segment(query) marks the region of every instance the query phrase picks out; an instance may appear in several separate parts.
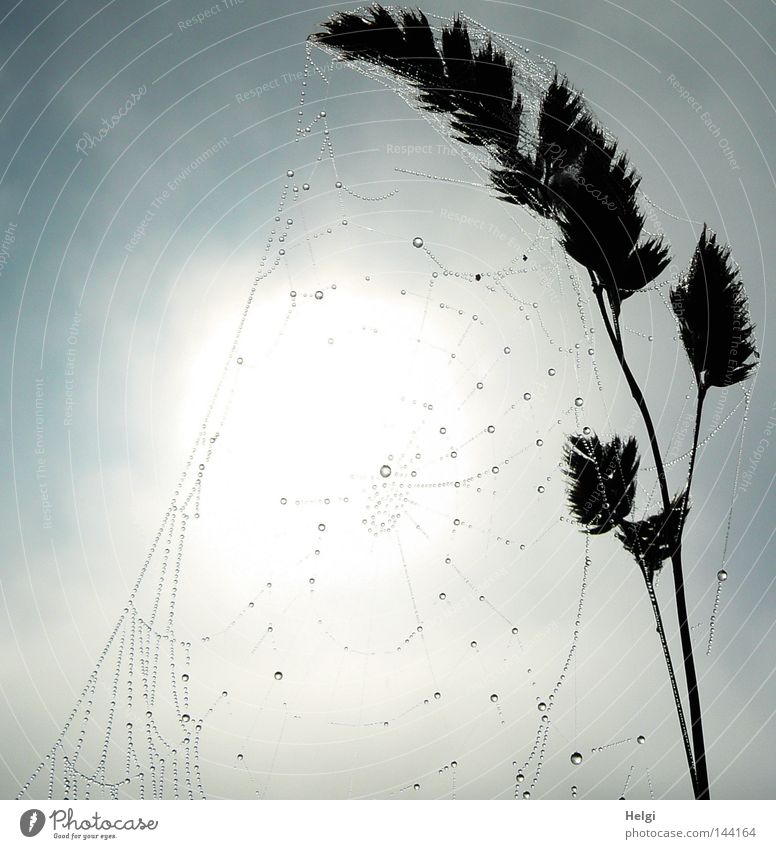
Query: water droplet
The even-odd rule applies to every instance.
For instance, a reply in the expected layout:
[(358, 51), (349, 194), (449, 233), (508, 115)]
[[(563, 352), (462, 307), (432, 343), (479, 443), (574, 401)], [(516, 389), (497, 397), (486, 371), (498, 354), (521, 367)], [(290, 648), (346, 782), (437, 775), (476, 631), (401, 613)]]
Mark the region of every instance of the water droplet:
[(726, 570), (723, 569), (718, 571), (717, 576), (718, 581), (722, 582), (726, 581), (728, 576)]
[(392, 468), (388, 465), (382, 465), (380, 469), (380, 473), (381, 477), (386, 478), (390, 477), (392, 473)]
[(575, 406), (579, 407), (583, 406), (585, 400), (581, 397), (576, 397), (574, 402)]
[(181, 677), (181, 678), (184, 683), (189, 681), (189, 676), (187, 673), (183, 673)]
[(240, 761), (242, 761), (244, 757), (242, 753), (239, 753), (237, 756), (237, 760)]
[(537, 492), (540, 494), (544, 493), (545, 492), (545, 488), (543, 485), (539, 485), (537, 488)]
[(477, 642), (475, 641), (471, 641), (470, 645), (472, 649), (473, 648), (477, 648)]
[(536, 441), (536, 445), (540, 447), (543, 445), (543, 439), (539, 438)]
[(525, 777), (523, 773), (519, 771), (516, 775), (515, 780), (517, 784), (520, 784), (524, 781)]
[(530, 791), (524, 791), (522, 795), (524, 799), (529, 799), (531, 796)]
[(412, 243), (415, 248), (422, 248), (424, 243), (424, 242), (422, 238), (418, 236), (415, 236), (417, 237), (413, 238)]
[(275, 671), (274, 676), (275, 680), (282, 680), (284, 674), (280, 671)]
[(570, 756), (570, 760), (572, 764), (577, 765), (581, 764), (583, 760), (583, 756), (580, 752), (576, 751)]
[(416, 792), (420, 790), (420, 785), (419, 783), (415, 783), (413, 788)]
[(322, 291), (321, 290), (317, 290), (314, 295), (315, 299), (319, 300), (323, 299), (324, 296)]
[(547, 707), (545, 702), (539, 702), (537, 706), (537, 708), (540, 712), (544, 712), (545, 711)]
[(335, 188), (339, 189), (342, 188), (342, 184), (343, 185), (341, 181), (336, 181), (335, 184)]
[(498, 466), (493, 466), (491, 471), (494, 475), (499, 473), (500, 470)]
[(293, 177), (294, 175), (294, 171), (292, 170), (287, 170), (287, 176), (289, 177)]
[(190, 721), (190, 715), (188, 714), (183, 714), (181, 717), (182, 722), (187, 723)]
[(324, 523), (320, 523), (318, 526), (318, 530), (321, 532), (325, 531), (326, 529), (326, 527)]
[(646, 739), (644, 735), (639, 735), (637, 738), (637, 743), (640, 745), (644, 744)]
[(551, 376), (555, 376), (556, 372), (557, 371), (553, 368), (549, 368), (548, 371), (548, 375)]
[(495, 694), (491, 694), (490, 698), (491, 702), (495, 703), (498, 702), (498, 695), (494, 693)]
[(531, 393), (527, 392), (525, 392), (523, 396), (525, 400), (530, 400), (531, 398)]
[(434, 694), (434, 698), (438, 700), (441, 699), (441, 693), (439, 692), (435, 692)]
[(441, 600), (445, 600), (446, 598), (446, 593), (444, 592), (440, 592), (439, 595), (439, 599)]

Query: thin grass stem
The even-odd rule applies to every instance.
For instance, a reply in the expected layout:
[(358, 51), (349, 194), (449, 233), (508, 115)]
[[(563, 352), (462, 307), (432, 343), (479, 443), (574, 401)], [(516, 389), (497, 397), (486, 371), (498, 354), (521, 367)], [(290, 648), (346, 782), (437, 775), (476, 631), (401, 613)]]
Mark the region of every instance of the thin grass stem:
[[(702, 716), (684, 586), (680, 534), (679, 543), (671, 558), (677, 613), (690, 712), (695, 767), (692, 771), (695, 799), (709, 799), (709, 787), (702, 722)], [(621, 337), (615, 330), (607, 310), (602, 287), (593, 274), (589, 272), (597, 302), (606, 330), (624, 376), (644, 422), (654, 459), (664, 510), (668, 516), (671, 506), (664, 464), (654, 424), (644, 395), (627, 362)], [(681, 702), (677, 700), (677, 711), (681, 711)], [(696, 423), (696, 442), (699, 419)]]
[(654, 588), (653, 581), (646, 568), (642, 564), (641, 569), (654, 615), (657, 629), (663, 651), (675, 703), (683, 741), (686, 759), (694, 793), (697, 799), (698, 787), (697, 771), (686, 723), (684, 712), (673, 665), (658, 603)]
[[(690, 706), (693, 738), (700, 799), (710, 799), (710, 793), (701, 712), (700, 700), (692, 653), (692, 648), (690, 644), (689, 659), (685, 651), (685, 666), (691, 665), (691, 675), (687, 675), (688, 685), (688, 695)], [(689, 463), (687, 482), (680, 523), (678, 555), (681, 559), (682, 540), (688, 511), (689, 498), (696, 460), (703, 406), (706, 394), (706, 387), (700, 382), (698, 388), (693, 440)], [(689, 640), (689, 624), (687, 628)]]

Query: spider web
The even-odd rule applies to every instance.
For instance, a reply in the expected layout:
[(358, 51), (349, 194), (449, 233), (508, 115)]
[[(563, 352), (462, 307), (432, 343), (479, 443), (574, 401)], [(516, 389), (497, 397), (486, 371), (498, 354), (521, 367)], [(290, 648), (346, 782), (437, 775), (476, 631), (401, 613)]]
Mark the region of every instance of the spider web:
[[(428, 173), (416, 156), (379, 181), (338, 155), (339, 140), (348, 141), (326, 107), (335, 68), (325, 52), (307, 47), (293, 160), (278, 195), (277, 214), (188, 457), (132, 591), (60, 734), (18, 794), (56, 798), (211, 798), (445, 796), (579, 795), (577, 753), (628, 752), (608, 765), (615, 784), (655, 795), (641, 746), (646, 740), (626, 710), (640, 698), (638, 679), (619, 694), (627, 715), (620, 726), (577, 722), (577, 659), (592, 569), (588, 542), (564, 519), (564, 483), (558, 464), (565, 435), (610, 421), (590, 302), (549, 227), (489, 199), (480, 154), (447, 138), (441, 118), (423, 115), (453, 151), (444, 174)], [(514, 59), (529, 126), (554, 68), (507, 38), (495, 40)], [(410, 211), (428, 189), (445, 193), (446, 212), (426, 228)], [(606, 666), (606, 624), (595, 615), (586, 645), (592, 667)], [(413, 92), (373, 65), (358, 70), (412, 102)], [(455, 249), (460, 226), (477, 231), (465, 250)], [(652, 729), (670, 738), (675, 730), (662, 718)], [(654, 489), (639, 498), (645, 512), (656, 503)], [(654, 647), (632, 650), (635, 664)], [(475, 37), (484, 33), (476, 22), (466, 19)], [(631, 576), (617, 570), (617, 589)]]

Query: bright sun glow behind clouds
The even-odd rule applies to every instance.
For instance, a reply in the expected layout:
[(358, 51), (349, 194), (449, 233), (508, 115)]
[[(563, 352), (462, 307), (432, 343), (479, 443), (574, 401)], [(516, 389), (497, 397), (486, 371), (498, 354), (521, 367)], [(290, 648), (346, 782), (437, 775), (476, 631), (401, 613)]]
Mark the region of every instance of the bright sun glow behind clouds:
[[(556, 517), (564, 486), (556, 470), (563, 436), (596, 406), (589, 396), (583, 411), (572, 402), (590, 376), (589, 358), (563, 345), (568, 317), (542, 273), (546, 260), (541, 239), (500, 238), (507, 225), (478, 233), (476, 245), (454, 221), (402, 214), (422, 203), (425, 183), (403, 186), (401, 199), (384, 206), (348, 201), (345, 222), (335, 184), (313, 168), (288, 181), (308, 186), (277, 216), (243, 331), (235, 336), (255, 271), (224, 261), (194, 262), (186, 276), (189, 301), (199, 305), (176, 316), (187, 353), (188, 389), (173, 404), (185, 444), (191, 445), (197, 426), (207, 420), (178, 502), (186, 533), (176, 528), (165, 545), (182, 545), (180, 572), (174, 572), (176, 635), (191, 644), (191, 705), (203, 719), (202, 754), (219, 774), (213, 779), (227, 797), (255, 793), (256, 777), (233, 770), (237, 751), (259, 772), (270, 763), (297, 782), (282, 793), (350, 795), (350, 789), (316, 778), (317, 772), (345, 780), (354, 763), (371, 765), (359, 778), (358, 794), (380, 793), (395, 781), (395, 758), (414, 776), (418, 749), (429, 768), (466, 750), (478, 723), (486, 729), (471, 762), (479, 776), (504, 757), (502, 712), (523, 724), (524, 740), (535, 735), (534, 685), (549, 693), (569, 651), (569, 622), (578, 605), (581, 538)], [(167, 549), (161, 549), (137, 600), (142, 616), (154, 609), (156, 588), (162, 586)], [(539, 655), (553, 658), (541, 681), (525, 682)], [(449, 198), (470, 209), (472, 187), (450, 186)]]
[[(262, 524), (258, 517), (279, 514), (269, 525), (291, 521), (294, 536), (309, 534), (311, 547), (322, 523), (329, 538), (338, 530), (350, 539), (342, 548), (352, 552), (360, 539), (366, 547), (399, 523), (412, 522), (411, 489), (441, 483), (456, 489), (446, 464), (453, 446), (472, 437), (483, 428), (472, 393), (477, 387), (471, 361), (460, 367), (443, 338), (448, 315), (441, 322), (427, 304), (418, 304), (418, 294), (386, 297), (387, 284), (348, 279), (321, 289), (301, 287), (296, 296), (269, 286), (261, 292), (239, 344), (222, 393), (230, 411), (203, 483), (203, 515), (224, 511), (217, 525), (236, 521), (238, 526)], [(228, 350), (229, 338), (221, 333), (207, 353)]]
[[(338, 727), (360, 718), (364, 728), (391, 723), (415, 705), (464, 692), (454, 683), (461, 648), (446, 637), (452, 622), (466, 630), (478, 623), (478, 638), (515, 648), (512, 589), (496, 594), (500, 615), (486, 602), (476, 603), (476, 592), (488, 593), (506, 580), (507, 541), (509, 528), (519, 517), (518, 487), (525, 487), (525, 506), (538, 501), (536, 487), (521, 479), (527, 470), (536, 475), (536, 411), (526, 399), (516, 406), (517, 389), (539, 386), (527, 373), (536, 343), (533, 333), (489, 307), (476, 285), (433, 276), (426, 258), (409, 244), (397, 248), (385, 274), (368, 280), (369, 264), (318, 261), (314, 270), (294, 269), (293, 284), (276, 274), (261, 285), (231, 362), (205, 440), (212, 440), (212, 457), (203, 464), (201, 494), (186, 546), (186, 573), (177, 614), (183, 627), (201, 641), (200, 676), (215, 691), (229, 691), (232, 720), (215, 732), (222, 750), (251, 747), (255, 759), (261, 741), (229, 742), (230, 733), (245, 734), (262, 704), (278, 711), (283, 698), (303, 720), (290, 732), (303, 738), (340, 740)], [(206, 346), (194, 373), (216, 378), (232, 340), (228, 321)], [(316, 757), (325, 769), (341, 769), (344, 755), (330, 747)], [(415, 721), (401, 746), (418, 744), (430, 731)], [(207, 406), (198, 383), (186, 406)], [(389, 741), (382, 735), (372, 743), (375, 758)], [(272, 711), (261, 722), (274, 728)], [(511, 516), (500, 508), (508, 500)]]

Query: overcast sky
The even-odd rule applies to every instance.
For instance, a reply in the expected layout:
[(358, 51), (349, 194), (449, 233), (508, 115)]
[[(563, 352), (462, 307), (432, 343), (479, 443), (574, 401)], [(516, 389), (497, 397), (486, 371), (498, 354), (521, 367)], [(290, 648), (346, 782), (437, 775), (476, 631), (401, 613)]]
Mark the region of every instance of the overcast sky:
[[(516, 771), (527, 759), (526, 788), (535, 778), (534, 739), (548, 741), (533, 796), (604, 798), (690, 795), (678, 729), (651, 613), (637, 570), (611, 539), (594, 539), (577, 643), (573, 642), (584, 560), (584, 538), (564, 517), (564, 485), (557, 466), (564, 434), (583, 426), (644, 437), (610, 353), (584, 332), (596, 322), (585, 291), (581, 318), (568, 271), (545, 231), (483, 189), (484, 179), (402, 98), (315, 50), (319, 74), (305, 65), (305, 38), (339, 5), (263, 2), (26, 0), (0, 7), (0, 344), (2, 348), (2, 491), (0, 787), (12, 799), (57, 739), (127, 603), (205, 420), (207, 427), (180, 493), (195, 492), (180, 574), (176, 637), (192, 643), (190, 716), (202, 719), (202, 785), (212, 797), (513, 797)], [(762, 356), (744, 429), (741, 388), (709, 395), (694, 493), (685, 559), (714, 797), (772, 798), (776, 789), (773, 553), (776, 402), (768, 298), (773, 274), (775, 10), (770, 2), (496, 2), (437, 2), (422, 9), (447, 17), (459, 10), (518, 45), (539, 75), (558, 65), (628, 152), (642, 175), (650, 228), (666, 233), (676, 262), (664, 279), (686, 267), (704, 221), (731, 245), (749, 296)], [(627, 341), (670, 457), (671, 487), (680, 488), (689, 441), (690, 371), (674, 337), (663, 288), (627, 302)], [(94, 771), (105, 734), (115, 660), (111, 652), (100, 672), (81, 769)], [(139, 720), (119, 689), (121, 732), (110, 739), (120, 779), (126, 754), (125, 722)], [(157, 549), (137, 603), (148, 619), (162, 564)], [(155, 713), (176, 730), (181, 711), (171, 691), (160, 691)], [(669, 634), (676, 636), (670, 574), (658, 586)], [(639, 507), (654, 506), (649, 456), (645, 456)], [(236, 349), (230, 349), (256, 275), (261, 279)], [(722, 565), (726, 568), (709, 655), (709, 626)], [(547, 730), (536, 707), (553, 696)], [(46, 796), (46, 770), (29, 793)], [(179, 527), (164, 584), (169, 593)], [(512, 270), (474, 285), (472, 275)], [(726, 532), (738, 465), (738, 497)]]

